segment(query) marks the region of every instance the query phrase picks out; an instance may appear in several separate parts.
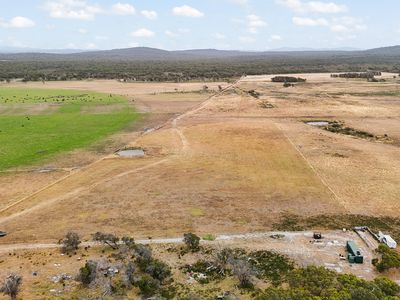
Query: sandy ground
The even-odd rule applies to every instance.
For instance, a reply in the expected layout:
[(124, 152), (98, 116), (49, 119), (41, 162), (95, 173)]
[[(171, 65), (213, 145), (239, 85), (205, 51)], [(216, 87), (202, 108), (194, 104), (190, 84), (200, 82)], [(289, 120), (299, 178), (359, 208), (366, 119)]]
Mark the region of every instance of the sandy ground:
[[(400, 84), (385, 73), (387, 82), (373, 83), (356, 80), (333, 79), (327, 74), (298, 74), (308, 81), (293, 88), (283, 88), (281, 84), (271, 83), (268, 76), (247, 77), (232, 88), (212, 98), (208, 95), (179, 93), (167, 95), (163, 92), (176, 91), (174, 84), (143, 83), (125, 84), (113, 81), (89, 82), (69, 82), (26, 85), (56, 88), (77, 88), (124, 94), (131, 90), (139, 93), (131, 99), (145, 111), (163, 112), (171, 118), (163, 127), (145, 134), (127, 133), (126, 145), (144, 148), (149, 155), (138, 159), (123, 159), (113, 156), (70, 172), (68, 177), (28, 197), (22, 197), (28, 193), (22, 191), (12, 200), (6, 199), (1, 202), (0, 215), (0, 228), (10, 233), (1, 243), (42, 241), (51, 242), (57, 240), (68, 230), (76, 230), (86, 237), (99, 230), (144, 237), (159, 237), (176, 236), (188, 231), (214, 234), (265, 230), (284, 213), (307, 215), (326, 213), (353, 213), (399, 216), (400, 179), (399, 132), (400, 110), (399, 97), (385, 94), (400, 92)], [(375, 134), (388, 134), (392, 143), (375, 142), (327, 132), (303, 123), (304, 119), (341, 120), (360, 130), (367, 130)], [(178, 83), (178, 89), (191, 91), (201, 88), (203, 84), (191, 83), (186, 86)], [(259, 104), (263, 100), (275, 105), (273, 109), (262, 109)], [(44, 187), (32, 175), (33, 184), (30, 191)], [(245, 92), (252, 89), (260, 93), (260, 100)]]

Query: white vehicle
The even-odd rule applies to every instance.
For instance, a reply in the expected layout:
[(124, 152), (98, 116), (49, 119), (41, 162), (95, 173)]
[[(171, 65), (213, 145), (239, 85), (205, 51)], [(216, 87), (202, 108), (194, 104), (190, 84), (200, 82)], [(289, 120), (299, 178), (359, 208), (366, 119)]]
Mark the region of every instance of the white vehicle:
[(397, 243), (390, 235), (386, 235), (381, 232), (379, 232), (378, 237), (380, 241), (380, 242), (385, 244), (390, 248), (395, 249), (397, 247)]

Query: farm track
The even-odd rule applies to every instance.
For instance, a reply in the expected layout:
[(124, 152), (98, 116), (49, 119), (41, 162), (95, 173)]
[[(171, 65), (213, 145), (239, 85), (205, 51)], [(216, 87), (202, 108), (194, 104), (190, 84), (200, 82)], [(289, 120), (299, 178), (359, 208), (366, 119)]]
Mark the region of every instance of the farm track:
[[(253, 239), (268, 238), (272, 235), (285, 235), (285, 237), (292, 238), (298, 236), (308, 236), (312, 237), (313, 233), (309, 231), (299, 232), (291, 232), (271, 231), (269, 232), (256, 232), (252, 233), (230, 234), (216, 236), (214, 241), (206, 241), (202, 240), (201, 242), (206, 244), (211, 243), (216, 243), (225, 241), (242, 240)], [(0, 245), (0, 253), (20, 250), (39, 249), (47, 249), (60, 248), (62, 245), (55, 243), (25, 243), (21, 244), (6, 244)], [(144, 239), (135, 240), (135, 243), (140, 244), (179, 244), (183, 243), (183, 237), (176, 237), (174, 238), (166, 238)], [(97, 242), (82, 242), (80, 246), (83, 247), (94, 247), (101, 245)], [(333, 236), (332, 238), (337, 238), (337, 236)]]
[[(111, 155), (109, 155), (98, 160), (78, 170), (74, 171), (30, 195), (22, 198), (12, 203), (6, 207), (0, 210), (0, 225), (16, 218), (50, 205), (67, 198), (76, 196), (83, 192), (86, 192), (102, 184), (121, 177), (160, 165), (170, 160), (176, 156), (172, 156), (154, 161), (150, 158), (148, 163), (136, 168), (126, 171), (127, 165), (127, 160), (117, 158)], [(172, 119), (161, 125), (146, 131), (142, 132), (136, 140), (145, 135), (164, 128), (169, 125), (173, 127), (182, 142), (182, 153), (189, 151), (189, 143), (182, 130), (178, 125), (178, 121), (201, 110), (222, 93), (237, 85), (244, 77), (215, 94), (211, 96), (198, 106)], [(69, 190), (69, 192), (64, 191)]]
[(345, 203), (337, 194), (331, 187), (328, 183), (316, 169), (303, 153), (300, 150), (295, 144), (290, 137), (289, 138), (283, 129), (282, 129), (280, 125), (276, 124), (276, 125), (291, 145), (298, 153), (301, 157), (306, 163), (312, 171), (319, 179), (324, 186), (329, 190), (335, 200), (342, 205), (346, 212), (349, 213), (349, 210)]

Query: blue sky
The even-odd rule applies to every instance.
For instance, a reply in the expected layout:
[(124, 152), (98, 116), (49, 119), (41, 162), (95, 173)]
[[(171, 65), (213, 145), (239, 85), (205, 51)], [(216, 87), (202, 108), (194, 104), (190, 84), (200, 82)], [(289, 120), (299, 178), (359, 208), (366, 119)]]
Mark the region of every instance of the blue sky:
[(330, 48), (352, 47), (357, 48), (369, 48), (400, 44), (400, 1), (396, 0), (314, 0), (165, 0), (38, 0), (34, 1), (26, 0), (16, 1), (2, 0), (0, 11), (0, 48), (9, 47), (25, 47), (45, 49), (106, 49), (145, 46), (161, 48), (170, 50), (179, 49), (209, 48), (249, 50), (265, 50), (285, 47)]

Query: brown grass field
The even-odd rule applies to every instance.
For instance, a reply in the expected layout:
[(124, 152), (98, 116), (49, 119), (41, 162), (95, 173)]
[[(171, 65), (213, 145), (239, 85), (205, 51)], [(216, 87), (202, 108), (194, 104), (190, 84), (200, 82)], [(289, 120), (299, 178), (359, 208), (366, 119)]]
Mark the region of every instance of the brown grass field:
[[(203, 83), (122, 83), (115, 81), (90, 81), (23, 84), (28, 87), (78, 89), (126, 95), (140, 111), (147, 115), (140, 123), (89, 148), (68, 153), (30, 169), (6, 172), (0, 176), (0, 229), (9, 233), (0, 243), (7, 244), (18, 242), (55, 242), (69, 230), (77, 231), (88, 239), (91, 234), (99, 230), (142, 237), (159, 237), (178, 236), (187, 231), (216, 234), (267, 230), (283, 214), (314, 215), (324, 213), (340, 214), (347, 213), (400, 217), (399, 201), (400, 197), (400, 83), (389, 74), (383, 74), (387, 82), (372, 83), (357, 80), (333, 79), (327, 74), (298, 74), (308, 81), (293, 88), (283, 88), (281, 84), (270, 82), (270, 76), (250, 76), (243, 79), (235, 86), (211, 97), (218, 89), (218, 84), (227, 87), (227, 83), (207, 84), (213, 92), (201, 93)], [(305, 124), (303, 120), (343, 120), (346, 125), (378, 135), (388, 134), (390, 140), (384, 142), (367, 140), (333, 133)], [(148, 153), (144, 158), (123, 159), (111, 154), (125, 145), (141, 147)], [(36, 170), (48, 166), (56, 167), (55, 172), (41, 173)], [(269, 101), (275, 108), (265, 109), (260, 106), (261, 101)], [(255, 90), (262, 95), (257, 99), (248, 94), (248, 90)]]

